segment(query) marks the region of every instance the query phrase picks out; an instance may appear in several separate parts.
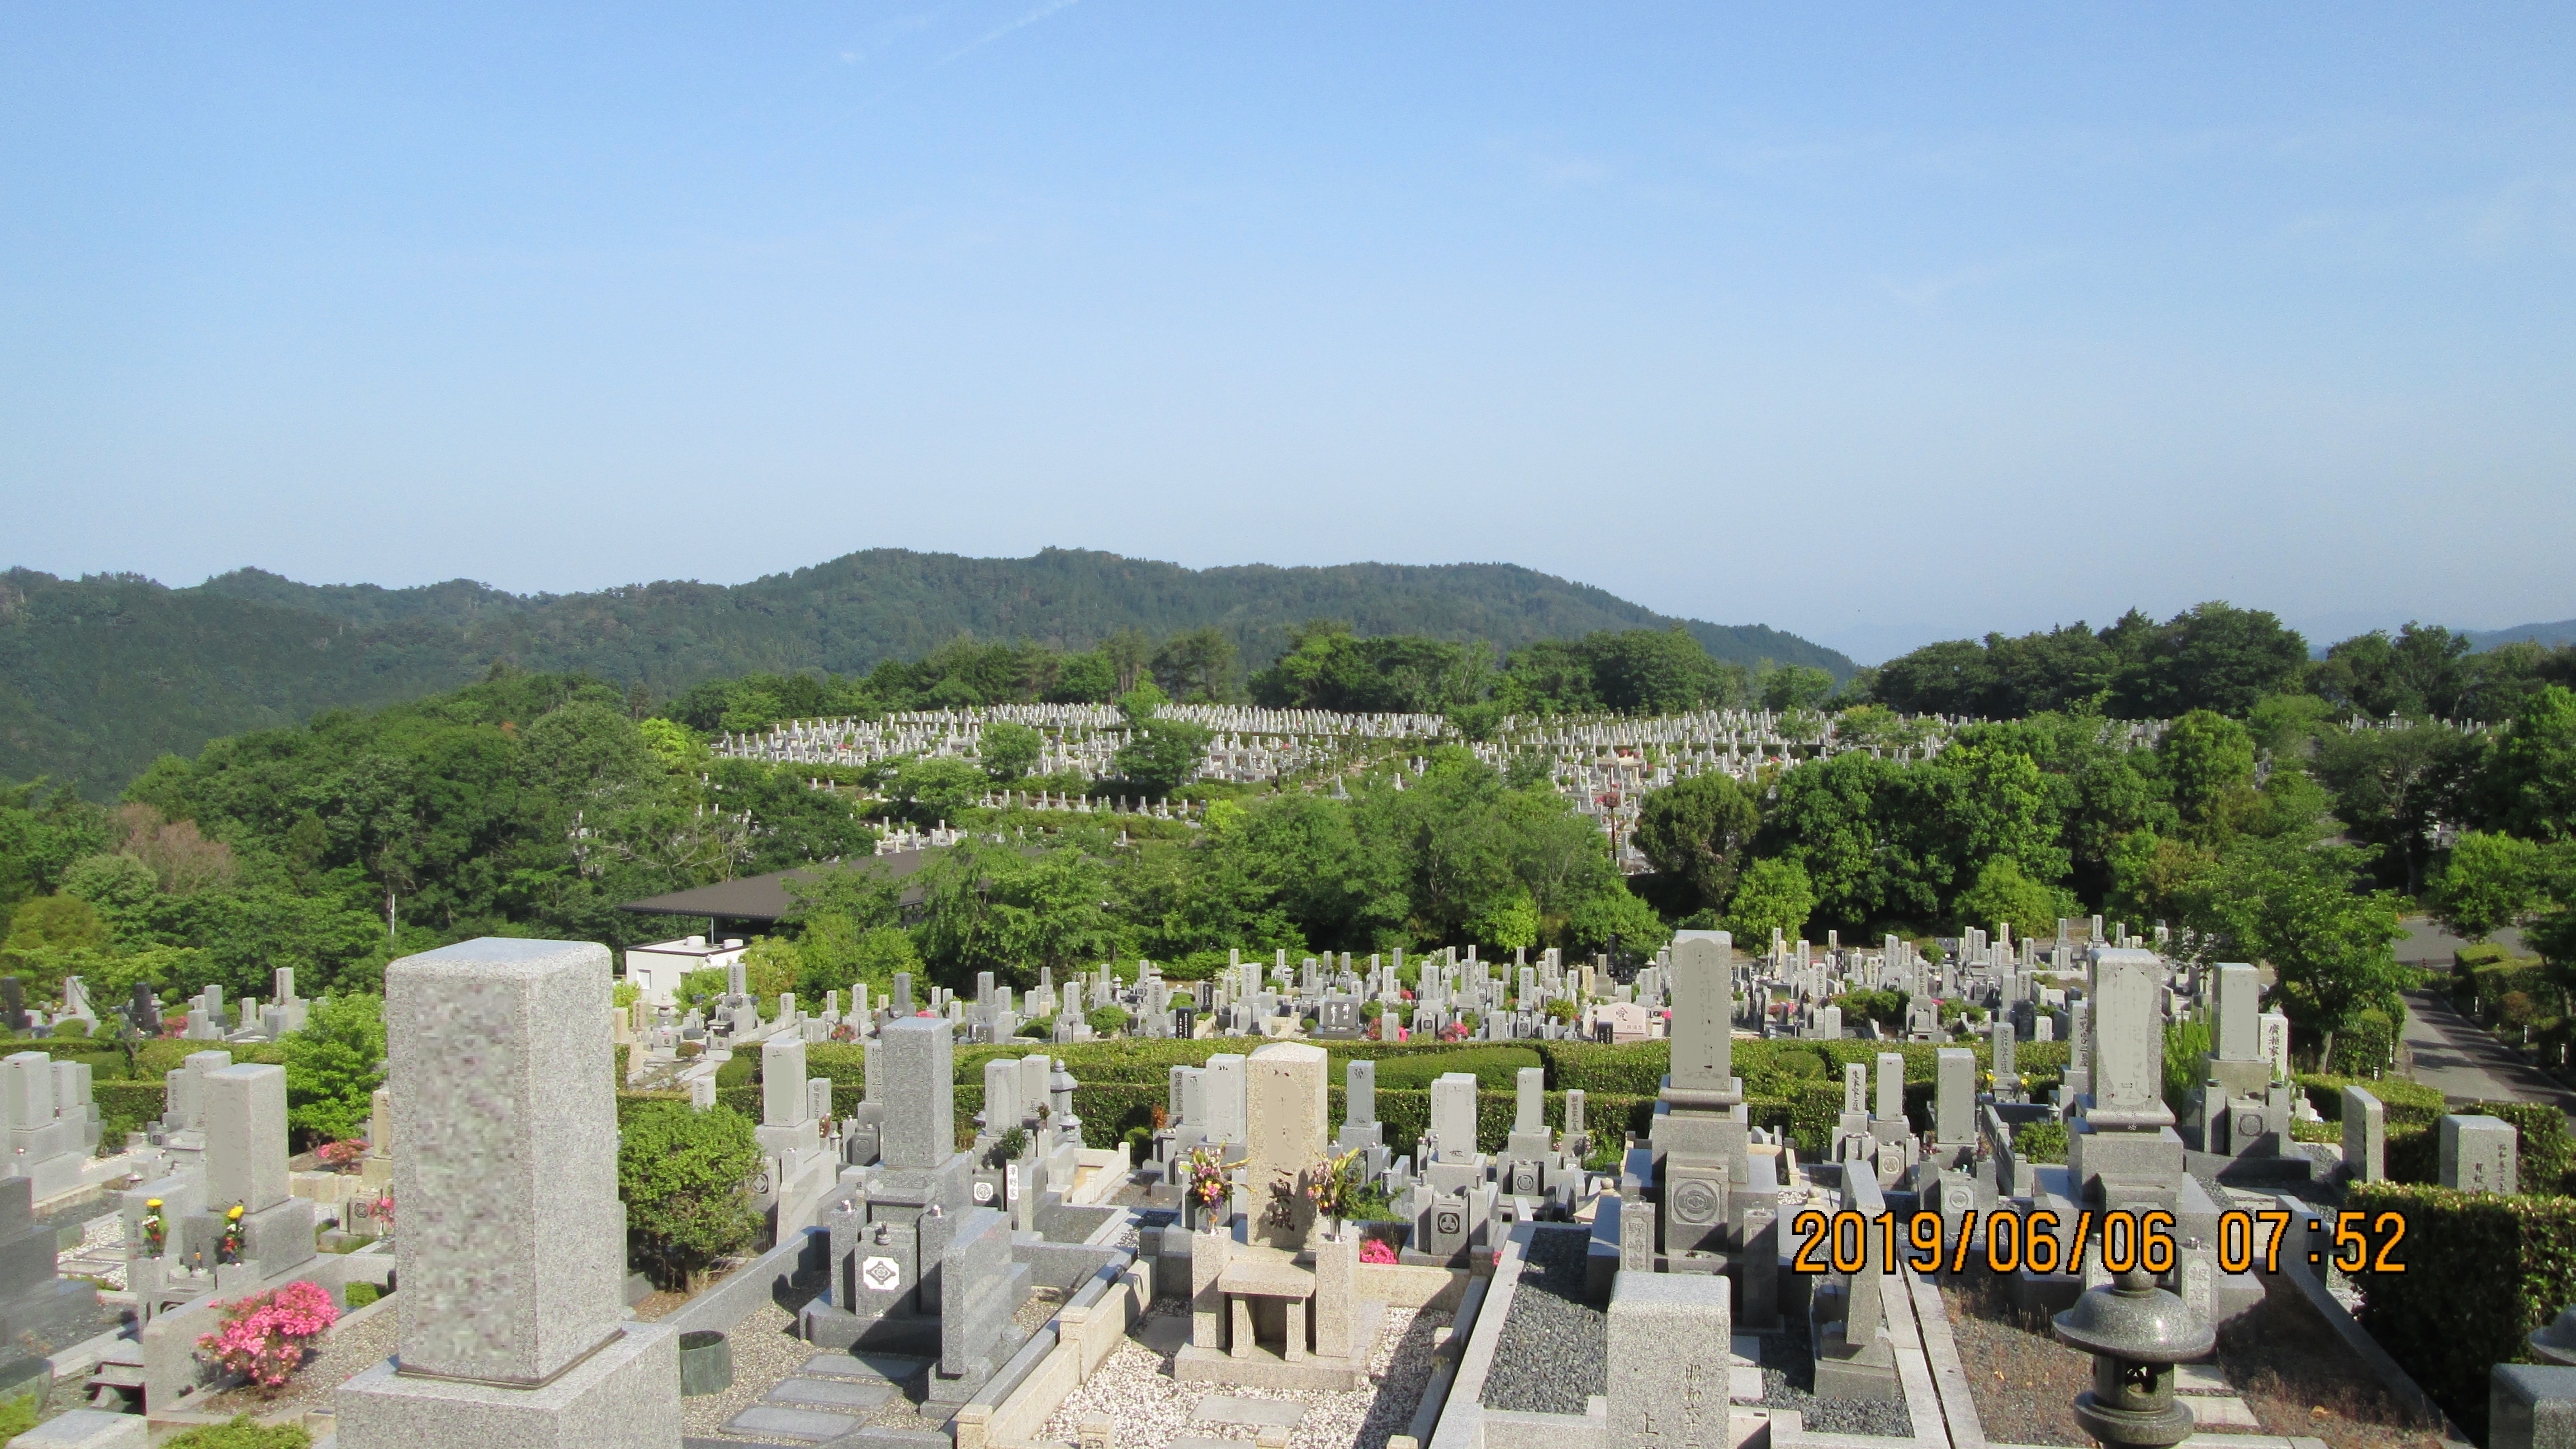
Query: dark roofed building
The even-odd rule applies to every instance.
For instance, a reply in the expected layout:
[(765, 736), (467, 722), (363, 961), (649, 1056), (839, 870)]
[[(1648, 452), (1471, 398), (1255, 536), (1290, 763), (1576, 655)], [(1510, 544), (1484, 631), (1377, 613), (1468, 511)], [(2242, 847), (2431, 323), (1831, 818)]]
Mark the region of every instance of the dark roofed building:
[[(810, 866), (740, 878), (625, 903), (621, 908), (638, 914), (706, 918), (709, 939), (755, 935), (768, 931), (798, 904), (785, 885), (791, 879), (809, 879), (835, 870), (869, 870), (898, 881), (919, 872), (932, 853), (916, 849), (840, 863)], [(917, 904), (923, 893), (919, 886), (905, 888), (899, 902), (907, 908)]]

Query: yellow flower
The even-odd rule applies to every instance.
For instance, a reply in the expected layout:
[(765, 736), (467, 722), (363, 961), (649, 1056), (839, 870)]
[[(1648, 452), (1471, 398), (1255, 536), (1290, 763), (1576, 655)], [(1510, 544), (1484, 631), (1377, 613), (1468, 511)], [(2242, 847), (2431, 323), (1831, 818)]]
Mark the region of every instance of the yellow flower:
[(244, 1216), (244, 1209), (242, 1205), (236, 1204), (228, 1210), (227, 1215), (228, 1219), (239, 1220)]
[(161, 1199), (156, 1198), (149, 1199), (145, 1205), (148, 1210), (160, 1210), (164, 1205)]

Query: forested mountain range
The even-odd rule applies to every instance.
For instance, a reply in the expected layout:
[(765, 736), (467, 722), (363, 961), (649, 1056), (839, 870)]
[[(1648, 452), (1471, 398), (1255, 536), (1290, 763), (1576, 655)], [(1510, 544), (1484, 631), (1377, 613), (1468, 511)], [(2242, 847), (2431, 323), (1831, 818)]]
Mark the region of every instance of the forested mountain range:
[(103, 799), (162, 752), (188, 754), (218, 735), (299, 722), (324, 709), (372, 707), (458, 686), (500, 665), (583, 673), (664, 699), (701, 682), (759, 671), (861, 673), (888, 659), (915, 659), (963, 635), (1085, 649), (1123, 630), (1158, 636), (1213, 626), (1234, 641), (1242, 668), (1256, 671), (1290, 649), (1292, 629), (1310, 619), (1337, 619), (1361, 635), (1409, 634), (1509, 647), (1607, 630), (1683, 626), (1721, 663), (1805, 665), (1848, 679), (1854, 666), (1845, 656), (1778, 629), (1671, 619), (1599, 589), (1508, 564), (1187, 567), (1096, 552), (1050, 549), (1026, 559), (979, 559), (884, 548), (733, 586), (667, 581), (585, 593), (518, 595), (462, 580), (414, 588), (304, 584), (251, 568), (178, 589), (132, 574), (66, 580), (20, 568), (0, 575), (0, 780), (49, 776)]

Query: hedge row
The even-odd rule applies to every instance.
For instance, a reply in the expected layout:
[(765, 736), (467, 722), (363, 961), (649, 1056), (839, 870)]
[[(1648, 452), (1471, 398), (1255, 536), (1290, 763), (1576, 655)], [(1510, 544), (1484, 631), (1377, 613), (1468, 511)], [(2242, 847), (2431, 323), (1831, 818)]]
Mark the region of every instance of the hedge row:
[(2403, 1214), (2407, 1232), (2392, 1256), (2406, 1265), (2403, 1273), (2368, 1273), (2354, 1277), (2365, 1301), (2359, 1319), (2377, 1341), (2478, 1441), (2486, 1438), (2490, 1364), (2531, 1361), (2522, 1337), (2576, 1299), (2576, 1198), (2466, 1193), (2417, 1184), (2381, 1183), (2351, 1187), (2345, 1206), (2374, 1220), (2386, 1210)]
[[(1581, 1089), (1593, 1094), (1652, 1096), (1669, 1070), (1669, 1043), (1659, 1040), (1612, 1046), (1584, 1042), (1539, 1040), (1502, 1043), (1382, 1043), (1366, 1041), (1320, 1041), (1337, 1063), (1358, 1057), (1392, 1064), (1380, 1070), (1382, 1083), (1401, 1075), (1440, 1074), (1430, 1063), (1445, 1058), (1499, 1086), (1519, 1064), (1543, 1066), (1550, 1091)], [(1110, 1081), (1162, 1083), (1174, 1065), (1203, 1065), (1208, 1057), (1223, 1053), (1246, 1054), (1262, 1043), (1248, 1038), (1211, 1038), (1194, 1040), (1130, 1039), (1059, 1045), (1026, 1042), (960, 1048), (954, 1055), (959, 1082), (980, 1082), (984, 1060), (1044, 1051), (1065, 1060), (1070, 1071), (1085, 1084)], [(1735, 1041), (1733, 1062), (1751, 1096), (1793, 1096), (1784, 1084), (1812, 1076), (1837, 1078), (1848, 1063), (1872, 1065), (1879, 1053), (1893, 1051), (1905, 1057), (1907, 1081), (1933, 1081), (1937, 1051), (1949, 1043), (1876, 1042), (1851, 1039), (1827, 1042), (1775, 1039)], [(858, 1044), (819, 1044), (808, 1048), (809, 1072), (855, 1082), (864, 1076)], [(2022, 1043), (2015, 1054), (2019, 1071), (2036, 1082), (2053, 1082), (2069, 1060), (2067, 1042)], [(1990, 1045), (1982, 1039), (1969, 1044), (1984, 1071), (1990, 1066)]]
[[(2512, 1122), (2517, 1128), (2517, 1186), (2523, 1194), (2565, 1196), (2576, 1186), (2576, 1140), (2570, 1137), (2563, 1113), (2549, 1105), (2514, 1102), (2479, 1102), (2448, 1109), (2454, 1114), (2491, 1116)], [(2439, 1131), (2437, 1122), (2388, 1132), (2385, 1150), (2385, 1170), (2390, 1180), (2411, 1184), (2434, 1184), (2438, 1178)]]

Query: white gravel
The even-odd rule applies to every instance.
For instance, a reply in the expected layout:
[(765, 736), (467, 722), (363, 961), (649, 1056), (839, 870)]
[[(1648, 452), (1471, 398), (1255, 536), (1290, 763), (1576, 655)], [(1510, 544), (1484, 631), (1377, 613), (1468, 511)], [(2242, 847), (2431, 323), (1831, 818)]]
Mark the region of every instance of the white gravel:
[(683, 1432), (688, 1436), (748, 1442), (775, 1442), (762, 1437), (727, 1434), (721, 1426), (736, 1414), (755, 1403), (820, 1351), (794, 1335), (795, 1317), (774, 1303), (767, 1303), (728, 1330), (734, 1371), (732, 1387), (723, 1393), (682, 1398)]
[[(1050, 1441), (1076, 1441), (1080, 1419), (1098, 1413), (1111, 1417), (1122, 1449), (1159, 1449), (1182, 1437), (1253, 1440), (1254, 1426), (1192, 1422), (1200, 1401), (1213, 1395), (1296, 1403), (1306, 1410), (1290, 1435), (1290, 1449), (1383, 1449), (1389, 1436), (1404, 1432), (1418, 1404), (1431, 1365), (1433, 1332), (1451, 1321), (1447, 1313), (1390, 1308), (1369, 1361), (1370, 1384), (1344, 1392), (1266, 1390), (1222, 1384), (1179, 1382), (1172, 1378), (1172, 1357), (1152, 1351), (1132, 1335), (1061, 1406), (1038, 1437)], [(1189, 1317), (1180, 1304), (1158, 1303), (1147, 1322)]]

